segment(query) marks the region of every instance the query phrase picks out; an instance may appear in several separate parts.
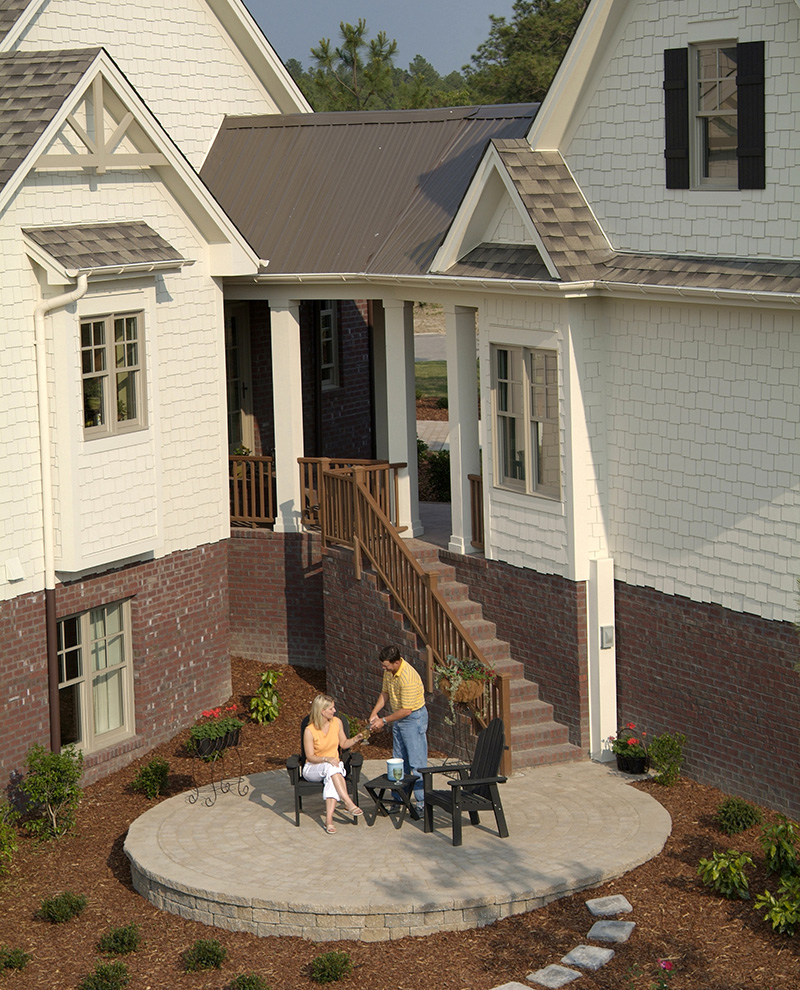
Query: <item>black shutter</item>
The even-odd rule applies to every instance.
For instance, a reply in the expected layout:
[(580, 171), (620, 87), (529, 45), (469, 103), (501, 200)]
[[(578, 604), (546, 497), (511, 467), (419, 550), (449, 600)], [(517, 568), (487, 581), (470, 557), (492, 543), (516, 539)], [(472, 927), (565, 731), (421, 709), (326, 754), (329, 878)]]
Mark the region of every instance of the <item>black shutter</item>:
[(740, 189), (765, 189), (765, 121), (764, 84), (764, 41), (759, 42), (741, 43), (737, 45), (738, 144), (738, 185)]
[(665, 146), (666, 188), (683, 189), (690, 187), (689, 151), (688, 52), (687, 48), (664, 50)]

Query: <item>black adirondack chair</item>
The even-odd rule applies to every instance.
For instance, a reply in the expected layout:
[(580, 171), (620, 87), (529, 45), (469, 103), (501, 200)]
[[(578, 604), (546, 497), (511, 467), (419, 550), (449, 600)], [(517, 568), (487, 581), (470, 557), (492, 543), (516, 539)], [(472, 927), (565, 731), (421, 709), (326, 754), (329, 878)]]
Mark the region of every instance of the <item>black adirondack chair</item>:
[[(503, 721), (495, 717), (479, 735), (472, 764), (419, 768), (424, 784), (424, 832), (434, 831), (433, 815), (434, 807), (442, 808), (452, 819), (452, 841), (454, 846), (462, 845), (462, 812), (468, 812), (472, 825), (480, 824), (479, 812), (490, 810), (494, 812), (498, 833), (501, 838), (508, 837), (508, 830), (501, 802), (498, 785), (506, 781), (507, 777), (497, 776), (505, 744)], [(449, 786), (447, 790), (434, 790), (433, 783), (435, 774), (458, 772), (459, 778), (445, 781)]]
[[(305, 794), (322, 794), (323, 782), (314, 782), (304, 779), (302, 775), (302, 768), (305, 762), (305, 756), (303, 746), (303, 735), (309, 722), (309, 716), (305, 716), (301, 723), (300, 734), (300, 749), (299, 754), (290, 756), (286, 761), (286, 766), (294, 793), (294, 799), (296, 826), (300, 826), (300, 813), (302, 809), (302, 799)], [(344, 750), (341, 756), (345, 769), (345, 782), (349, 793), (354, 803), (359, 805), (358, 792), (358, 786), (363, 760), (363, 753)], [(353, 822), (358, 823), (357, 816)]]

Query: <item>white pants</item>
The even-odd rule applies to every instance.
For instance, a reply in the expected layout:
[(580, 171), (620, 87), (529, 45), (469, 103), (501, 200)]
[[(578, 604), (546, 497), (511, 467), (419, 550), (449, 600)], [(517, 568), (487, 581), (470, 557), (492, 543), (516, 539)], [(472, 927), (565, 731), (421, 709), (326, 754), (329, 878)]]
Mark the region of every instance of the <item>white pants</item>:
[(333, 783), (332, 778), (335, 774), (340, 774), (345, 778), (345, 770), (342, 761), (335, 765), (328, 763), (313, 764), (306, 762), (303, 767), (302, 772), (304, 779), (311, 781), (323, 781), (323, 799), (333, 798), (339, 802), (340, 798)]

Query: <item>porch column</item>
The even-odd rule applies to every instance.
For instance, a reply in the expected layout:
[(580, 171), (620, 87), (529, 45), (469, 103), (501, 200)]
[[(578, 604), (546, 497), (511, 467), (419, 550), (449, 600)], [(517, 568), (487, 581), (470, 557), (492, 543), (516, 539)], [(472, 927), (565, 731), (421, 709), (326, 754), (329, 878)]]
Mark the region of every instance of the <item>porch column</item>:
[(616, 689), (615, 617), (614, 600), (614, 564), (611, 558), (590, 560), (587, 609), (588, 623), (589, 732), (590, 736), (590, 755), (593, 760), (614, 760), (606, 740), (617, 732)]
[(384, 300), (385, 332), (385, 374), (387, 421), (387, 456), (390, 463), (404, 462), (409, 466), (399, 472), (399, 492), (398, 525), (407, 527), (402, 535), (407, 538), (419, 536), (423, 532), (419, 517), (418, 500), (418, 486), (413, 328), (413, 304), (402, 300)]
[(475, 310), (445, 304), (446, 348), (447, 368), (451, 495), (451, 535), (448, 550), (463, 554), (476, 552), (471, 545), (472, 529), (469, 474), (480, 474), (481, 467), (479, 442)]
[(275, 428), (275, 465), (277, 502), (274, 532), (301, 532), (301, 492), (298, 459), (304, 454), (299, 305), (295, 300), (270, 300), (273, 383), (273, 412)]

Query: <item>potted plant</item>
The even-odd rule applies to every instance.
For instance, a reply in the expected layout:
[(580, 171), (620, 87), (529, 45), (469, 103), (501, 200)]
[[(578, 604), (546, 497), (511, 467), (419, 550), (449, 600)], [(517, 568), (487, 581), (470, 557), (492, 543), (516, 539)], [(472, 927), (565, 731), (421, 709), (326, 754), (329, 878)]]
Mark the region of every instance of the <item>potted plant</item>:
[(217, 755), (229, 747), (238, 745), (240, 737), (240, 731), (244, 724), (234, 713), (238, 710), (235, 704), (224, 709), (220, 707), (202, 712), (202, 718), (190, 728), (189, 746), (205, 759), (215, 759)]
[(434, 680), (436, 688), (448, 696), (451, 717), (445, 720), (446, 724), (453, 725), (455, 721), (455, 704), (474, 701), (482, 696), (487, 684), (493, 680), (495, 675), (493, 670), (474, 657), (457, 658), (449, 653), (443, 662), (434, 664)]
[(616, 756), (617, 766), (620, 771), (635, 774), (640, 774), (646, 772), (648, 760), (645, 741), (646, 733), (639, 731), (634, 723), (627, 723), (623, 728), (619, 729), (617, 735), (609, 737), (609, 742), (612, 750)]

